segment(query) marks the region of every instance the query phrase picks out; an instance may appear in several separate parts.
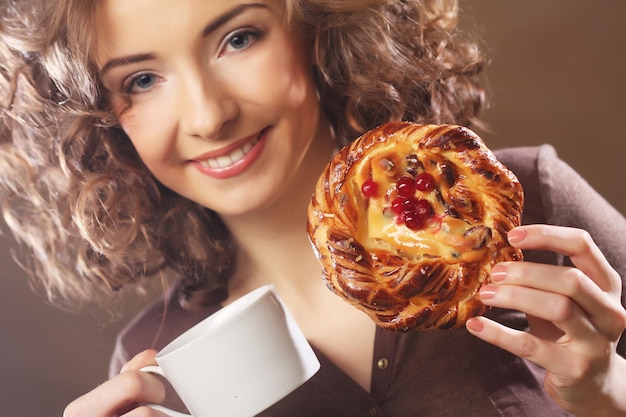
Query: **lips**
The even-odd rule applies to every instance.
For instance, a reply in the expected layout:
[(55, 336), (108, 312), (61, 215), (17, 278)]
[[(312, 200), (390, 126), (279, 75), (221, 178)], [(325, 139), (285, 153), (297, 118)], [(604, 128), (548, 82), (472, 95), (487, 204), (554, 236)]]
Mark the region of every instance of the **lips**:
[(203, 173), (214, 178), (223, 179), (238, 175), (246, 170), (258, 157), (263, 147), (269, 128), (261, 130), (258, 135), (242, 139), (228, 146), (216, 151), (205, 154), (190, 161)]
[(252, 141), (246, 143), (240, 147), (237, 148), (228, 154), (205, 160), (200, 162), (204, 168), (219, 169), (225, 169), (237, 163), (243, 159), (245, 155), (249, 153), (258, 142), (258, 137)]

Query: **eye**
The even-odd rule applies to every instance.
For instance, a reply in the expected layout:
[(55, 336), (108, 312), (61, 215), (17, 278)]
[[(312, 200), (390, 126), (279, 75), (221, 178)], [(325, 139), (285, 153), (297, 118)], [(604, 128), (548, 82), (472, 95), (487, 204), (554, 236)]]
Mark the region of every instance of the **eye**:
[(225, 45), (223, 48), (221, 55), (242, 50), (243, 50), (249, 47), (262, 37), (263, 33), (259, 30), (253, 29), (244, 29), (231, 33), (226, 39)]
[(142, 73), (137, 75), (129, 77), (129, 79), (124, 83), (123, 87), (124, 91), (128, 94), (137, 94), (145, 92), (151, 89), (159, 80), (157, 76), (153, 74), (149, 73)]
[(245, 48), (245, 47), (249, 45), (251, 41), (250, 36), (247, 32), (243, 34), (239, 34), (235, 36), (232, 37), (229, 42), (229, 46), (236, 50)]

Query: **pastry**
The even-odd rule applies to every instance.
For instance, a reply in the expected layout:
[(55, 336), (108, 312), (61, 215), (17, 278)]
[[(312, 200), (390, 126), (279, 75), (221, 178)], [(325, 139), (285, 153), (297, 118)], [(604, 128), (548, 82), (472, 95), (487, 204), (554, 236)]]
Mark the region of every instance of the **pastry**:
[(489, 279), (492, 266), (502, 261), (523, 259), (521, 251), (509, 245), (505, 234), (520, 223), (523, 201), (522, 187), (514, 174), (499, 162), (476, 134), (467, 128), (454, 125), (423, 125), (406, 122), (391, 122), (366, 133), (337, 153), (321, 175), (309, 206), (307, 230), (315, 253), (322, 266), (324, 282), (332, 291), (367, 314), (382, 328), (398, 331), (459, 328), (471, 317), (485, 312), (486, 308), (479, 300), (478, 291)]

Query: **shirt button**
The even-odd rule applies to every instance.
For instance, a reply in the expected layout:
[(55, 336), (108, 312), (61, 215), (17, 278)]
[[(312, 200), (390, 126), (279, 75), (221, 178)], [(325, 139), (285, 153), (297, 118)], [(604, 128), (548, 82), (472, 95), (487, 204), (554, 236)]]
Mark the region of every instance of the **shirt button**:
[(384, 358), (380, 358), (377, 362), (377, 365), (379, 369), (383, 370), (389, 367), (389, 361), (388, 359), (383, 357)]
[(372, 406), (369, 410), (369, 413), (371, 417), (376, 417), (378, 415), (378, 411), (377, 411), (376, 407)]

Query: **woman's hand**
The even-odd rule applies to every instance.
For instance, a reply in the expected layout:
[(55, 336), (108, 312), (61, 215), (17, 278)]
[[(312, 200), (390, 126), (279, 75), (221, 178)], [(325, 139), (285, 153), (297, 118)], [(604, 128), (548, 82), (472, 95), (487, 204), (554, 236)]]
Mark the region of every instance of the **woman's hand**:
[(143, 367), (149, 365), (156, 365), (155, 359), (156, 351), (152, 350), (147, 350), (132, 358), (124, 367), (121, 373), (93, 390), (70, 403), (65, 410), (64, 417), (108, 417), (119, 416), (130, 417), (134, 416), (151, 417), (167, 417), (166, 415), (147, 407), (140, 407), (139, 403), (146, 402), (157, 403), (165, 400), (165, 388), (158, 378), (149, 373), (138, 371)]
[(609, 264), (587, 232), (576, 229), (543, 225), (518, 227), (508, 233), (511, 245), (524, 249), (548, 250), (569, 256), (576, 268), (521, 262), (508, 262), (496, 265), (492, 271), (492, 284), (484, 286), (479, 293), (485, 305), (522, 311), (527, 314), (531, 332), (516, 331), (482, 317), (470, 319), (467, 323), (468, 330), (481, 339), (546, 368), (545, 389), (560, 407), (580, 417), (626, 416), (626, 359), (616, 354), (616, 346), (626, 326), (626, 312), (621, 303), (622, 282), (618, 274)]

